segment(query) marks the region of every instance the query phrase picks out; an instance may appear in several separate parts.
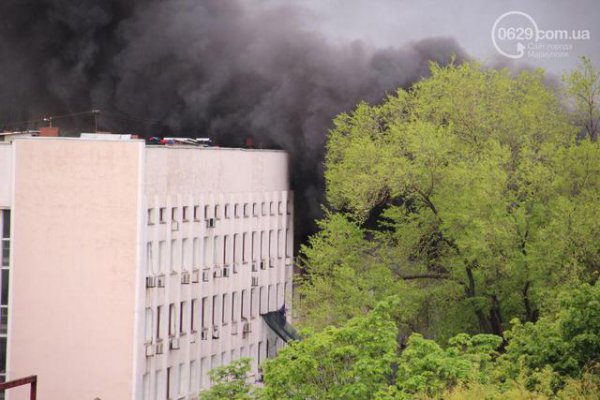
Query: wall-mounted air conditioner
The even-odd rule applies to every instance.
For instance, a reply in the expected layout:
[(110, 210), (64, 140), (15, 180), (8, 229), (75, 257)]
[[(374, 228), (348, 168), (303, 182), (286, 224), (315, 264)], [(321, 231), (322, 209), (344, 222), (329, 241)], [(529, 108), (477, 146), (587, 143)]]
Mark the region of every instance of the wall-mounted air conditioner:
[(160, 288), (164, 288), (165, 286), (165, 275), (159, 275), (156, 279), (156, 286)]
[(257, 287), (258, 285), (258, 276), (253, 276), (251, 279), (251, 286), (253, 287)]
[(146, 357), (149, 357), (154, 355), (154, 346), (151, 342), (145, 344), (145, 353)]
[(214, 339), (218, 339), (220, 336), (220, 331), (219, 326), (215, 326), (217, 325), (213, 326), (212, 334), (212, 338)]
[(154, 288), (156, 285), (155, 278), (150, 276), (148, 276), (145, 281), (146, 287), (147, 288)]
[(202, 328), (201, 333), (201, 340), (208, 340), (208, 328)]
[(228, 266), (224, 266), (222, 270), (222, 273), (223, 277), (229, 277), (230, 275), (230, 267)]
[(158, 341), (157, 341), (155, 354), (163, 354), (163, 344), (162, 340)]
[(178, 337), (171, 337), (169, 341), (169, 349), (172, 350), (176, 350), (180, 348), (180, 342)]
[(210, 269), (204, 269), (202, 272), (202, 281), (204, 282), (208, 282), (210, 279)]
[(181, 273), (181, 284), (190, 284), (190, 273), (186, 271), (185, 271)]
[(195, 269), (192, 271), (191, 278), (191, 282), (194, 283), (198, 283), (200, 279), (200, 273), (199, 269)]
[(209, 228), (214, 228), (215, 226), (215, 218), (208, 218), (206, 221), (206, 227)]
[(261, 260), (260, 263), (260, 268), (261, 270), (265, 270), (266, 268), (266, 260)]

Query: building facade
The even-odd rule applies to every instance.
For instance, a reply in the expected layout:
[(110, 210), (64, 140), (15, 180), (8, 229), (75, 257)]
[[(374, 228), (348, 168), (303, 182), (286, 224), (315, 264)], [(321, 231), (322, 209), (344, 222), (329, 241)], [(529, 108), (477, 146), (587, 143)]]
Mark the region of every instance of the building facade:
[[(64, 399), (192, 399), (209, 386), (208, 370), (243, 357), (251, 357), (255, 375), (262, 360), (276, 353), (282, 343), (259, 315), (291, 306), (293, 233), (293, 202), (288, 179), (288, 156), (280, 151), (208, 148), (185, 146), (148, 146), (142, 141), (112, 135), (87, 138), (24, 138), (0, 144), (0, 209), (2, 213), (2, 264), (0, 278), (0, 371), (7, 380), (37, 374), (39, 398)], [(27, 389), (13, 389), (7, 393), (10, 400), (26, 398)]]

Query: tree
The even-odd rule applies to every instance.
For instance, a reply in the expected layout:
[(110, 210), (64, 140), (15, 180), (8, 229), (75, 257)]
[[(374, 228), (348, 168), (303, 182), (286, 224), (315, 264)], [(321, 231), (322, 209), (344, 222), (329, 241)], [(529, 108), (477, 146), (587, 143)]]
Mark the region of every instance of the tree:
[(250, 370), (250, 363), (251, 359), (247, 358), (242, 358), (227, 365), (213, 369), (208, 373), (213, 384), (209, 390), (205, 391), (200, 394), (200, 400), (220, 400), (224, 399), (243, 400), (250, 400), (255, 398), (253, 386), (248, 381), (248, 374)]
[[(337, 116), (327, 144), (326, 174), (329, 215), (321, 224), (321, 231), (302, 249), (305, 272), (298, 291), (305, 324), (318, 327), (368, 312), (378, 300), (394, 293), (402, 293), (403, 303), (395, 314), (408, 328), (434, 338), (447, 339), (460, 332), (483, 332), (501, 335), (513, 317), (535, 322), (542, 306), (551, 308), (556, 290), (585, 281), (594, 282), (600, 270), (600, 244), (597, 240), (600, 223), (594, 215), (600, 215), (600, 151), (597, 142), (575, 142), (576, 127), (572, 125), (556, 93), (545, 86), (542, 70), (526, 71), (514, 76), (505, 70), (491, 70), (473, 62), (443, 67), (433, 64), (431, 77), (418, 82), (409, 90), (400, 90), (380, 105), (359, 104), (353, 112)], [(329, 317), (313, 319), (316, 314)]]
[(582, 127), (587, 137), (596, 142), (600, 128), (600, 69), (596, 69), (588, 57), (582, 57), (581, 62), (577, 69), (563, 77), (563, 80), (566, 84), (567, 93), (573, 101), (574, 105), (574, 115), (576, 123)]

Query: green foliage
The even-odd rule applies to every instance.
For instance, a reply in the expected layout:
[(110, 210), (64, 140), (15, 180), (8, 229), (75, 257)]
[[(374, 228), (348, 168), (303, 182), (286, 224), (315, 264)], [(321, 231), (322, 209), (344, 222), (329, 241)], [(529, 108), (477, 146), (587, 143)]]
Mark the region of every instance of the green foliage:
[(584, 371), (585, 366), (590, 365), (594, 362), (600, 361), (600, 285), (589, 286), (585, 284), (580, 287), (564, 293), (560, 297), (560, 311), (555, 318), (545, 317), (536, 323), (527, 323), (523, 324), (518, 321), (513, 321), (513, 328), (505, 334), (509, 342), (506, 353), (502, 357), (510, 375), (514, 376), (524, 368), (533, 371), (539, 370), (549, 366), (555, 371), (563, 376), (579, 377)]
[(208, 390), (201, 393), (199, 399), (202, 400), (220, 400), (224, 399), (243, 400), (255, 399), (253, 386), (248, 381), (248, 374), (250, 370), (250, 363), (251, 359), (247, 358), (243, 358), (227, 365), (213, 369), (209, 373), (213, 386)]
[(573, 104), (573, 116), (576, 123), (581, 126), (587, 137), (593, 140), (597, 140), (600, 129), (600, 69), (596, 69), (588, 57), (582, 57), (579, 67), (570, 73), (565, 75), (563, 79), (566, 85), (566, 92)]
[(373, 311), (363, 317), (353, 319), (340, 328), (330, 327), (300, 342), (294, 342), (282, 350), (275, 359), (267, 361), (264, 365), (264, 378), (265, 386), (262, 398), (275, 400), (284, 399), (297, 400), (320, 399), (365, 399), (385, 386), (392, 375), (392, 365), (397, 356), (396, 327), (388, 311), (397, 303), (392, 299), (375, 307)]
[(595, 216), (600, 215), (600, 149), (598, 142), (575, 141), (576, 129), (555, 92), (545, 86), (542, 70), (526, 71), (515, 76), (504, 70), (487, 69), (474, 62), (443, 67), (433, 64), (431, 77), (418, 82), (409, 90), (400, 90), (380, 105), (359, 104), (353, 112), (338, 115), (328, 139), (326, 165), (327, 197), (331, 208), (319, 231), (302, 250), (305, 270), (298, 289), (303, 325), (319, 329), (368, 312), (379, 300), (401, 292), (402, 305), (394, 312), (396, 320), (402, 322), (406, 332), (415, 331), (444, 341), (460, 332), (502, 334), (513, 317), (534, 322), (543, 308), (556, 308), (555, 295), (559, 290), (597, 279), (600, 268), (600, 221)]

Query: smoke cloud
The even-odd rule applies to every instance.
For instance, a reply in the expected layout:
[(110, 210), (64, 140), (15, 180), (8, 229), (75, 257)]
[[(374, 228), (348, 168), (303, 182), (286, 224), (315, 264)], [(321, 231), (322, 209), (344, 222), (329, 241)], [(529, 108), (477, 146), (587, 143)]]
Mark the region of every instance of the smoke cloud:
[[(377, 102), (397, 87), (406, 86), (427, 73), (429, 60), (445, 63), (454, 55), (459, 60), (466, 56), (454, 40), (446, 38), (426, 39), (400, 48), (376, 49), (362, 43), (332, 44), (323, 35), (303, 29), (303, 19), (309, 17), (302, 9), (292, 6), (266, 7), (264, 3), (233, 0), (149, 0), (145, 1), (87, 0), (2, 0), (0, 4), (0, 55), (0, 128), (9, 129), (33, 128), (41, 125), (40, 116), (73, 113), (94, 108), (102, 110), (98, 121), (99, 129), (120, 133), (136, 133), (146, 136), (210, 136), (217, 145), (242, 146), (246, 137), (252, 137), (256, 146), (287, 149), (292, 159), (291, 177), (295, 189), (298, 233), (301, 238), (314, 229), (312, 220), (319, 215), (323, 192), (322, 165), (326, 135), (335, 114), (349, 110), (359, 101)], [(56, 125), (68, 130), (90, 131), (90, 116), (57, 120)]]

